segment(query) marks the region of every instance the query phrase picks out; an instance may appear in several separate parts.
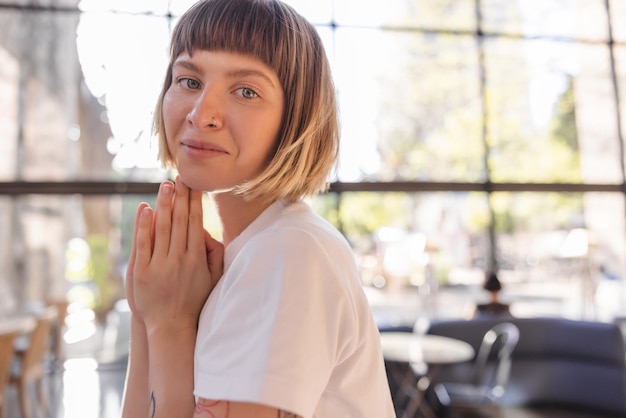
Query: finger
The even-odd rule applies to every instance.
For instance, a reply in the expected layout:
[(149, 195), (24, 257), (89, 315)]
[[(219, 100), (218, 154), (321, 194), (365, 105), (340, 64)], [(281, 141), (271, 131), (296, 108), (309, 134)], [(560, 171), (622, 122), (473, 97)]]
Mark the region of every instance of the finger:
[(139, 214), (137, 235), (136, 240), (136, 248), (134, 264), (134, 271), (145, 269), (149, 264), (152, 257), (152, 245), (150, 236), (151, 236), (152, 221), (154, 214), (152, 209), (148, 206), (142, 208)]
[[(147, 203), (143, 202), (138, 205), (136, 213), (132, 242), (131, 250), (127, 270), (126, 281), (127, 285), (127, 289), (132, 285), (133, 275), (132, 273), (134, 268), (136, 255), (137, 241), (137, 236), (139, 228), (139, 220), (143, 209), (150, 206)], [(128, 294), (128, 289), (126, 293)]]
[(135, 252), (137, 240), (137, 236), (139, 225), (139, 221), (143, 208), (150, 206), (145, 202), (141, 202), (137, 208), (134, 225), (134, 229), (133, 233), (131, 251), (129, 261), (129, 265), (133, 265), (135, 258)]
[(174, 188), (173, 182), (168, 181), (164, 181), (161, 185), (158, 192), (154, 220), (153, 219), (154, 227), (151, 226), (151, 233), (154, 237), (154, 254), (163, 257), (169, 252), (172, 224), (172, 211)]
[[(152, 246), (154, 251), (154, 243), (156, 224), (156, 220), (158, 217), (158, 208), (155, 208), (154, 213), (151, 231)], [(169, 194), (171, 197), (170, 201), (171, 200), (173, 199), (173, 193), (169, 192), (169, 190), (163, 190), (164, 194)], [(168, 181), (168, 185), (165, 187), (173, 187), (173, 183)]]
[(189, 217), (189, 202), (190, 190), (178, 177), (175, 186), (174, 202), (172, 214), (172, 230), (170, 242), (170, 253), (174, 252), (183, 253), (187, 250), (187, 237)]
[(190, 190), (189, 207), (188, 233), (187, 236), (187, 249), (197, 249), (197, 251), (204, 251), (203, 247), (204, 241), (203, 217), (202, 200), (203, 195), (202, 191), (194, 190)]

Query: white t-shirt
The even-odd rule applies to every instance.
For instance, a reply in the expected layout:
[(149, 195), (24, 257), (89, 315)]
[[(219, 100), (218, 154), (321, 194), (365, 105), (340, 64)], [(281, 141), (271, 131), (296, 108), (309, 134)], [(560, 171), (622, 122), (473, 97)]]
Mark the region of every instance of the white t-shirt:
[(344, 237), (303, 202), (291, 203), (277, 201), (268, 208), (225, 249), (224, 274), (207, 301), (200, 317), (195, 354), (195, 396), (209, 399), (259, 403), (297, 414), (305, 418), (341, 418), (356, 417), (388, 418), (395, 417), (381, 351), (379, 334), (360, 283), (353, 254)]

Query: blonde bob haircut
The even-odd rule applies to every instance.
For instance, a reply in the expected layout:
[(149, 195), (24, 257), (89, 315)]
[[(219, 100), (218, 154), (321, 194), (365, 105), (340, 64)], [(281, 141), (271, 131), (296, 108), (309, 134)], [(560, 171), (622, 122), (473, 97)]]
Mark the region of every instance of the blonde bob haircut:
[(155, 131), (159, 138), (161, 162), (166, 166), (176, 167), (165, 138), (162, 104), (164, 96), (172, 82), (172, 64), (181, 53), (186, 52), (192, 55), (195, 50), (228, 51), (256, 57), (275, 71), (282, 85), (284, 96), (284, 109), (281, 126), (277, 135), (275, 150), (266, 167), (256, 178), (250, 179), (236, 187), (235, 191), (250, 199), (274, 200), (282, 197), (291, 201), (312, 196), (328, 188), (328, 177), (338, 158), (339, 144), (338, 113), (333, 82), (328, 61), (320, 37), (313, 26), (290, 7), (277, 0), (202, 0), (192, 6), (180, 19), (173, 31), (170, 50), (170, 61), (155, 113), (154, 124)]

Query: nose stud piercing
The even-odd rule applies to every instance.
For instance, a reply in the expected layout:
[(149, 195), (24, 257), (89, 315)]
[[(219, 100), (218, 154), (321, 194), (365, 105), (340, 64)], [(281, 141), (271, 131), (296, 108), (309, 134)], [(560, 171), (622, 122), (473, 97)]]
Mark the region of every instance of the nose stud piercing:
[(217, 119), (214, 117), (212, 117), (211, 124), (210, 122), (209, 127), (214, 128), (218, 127), (217, 126)]

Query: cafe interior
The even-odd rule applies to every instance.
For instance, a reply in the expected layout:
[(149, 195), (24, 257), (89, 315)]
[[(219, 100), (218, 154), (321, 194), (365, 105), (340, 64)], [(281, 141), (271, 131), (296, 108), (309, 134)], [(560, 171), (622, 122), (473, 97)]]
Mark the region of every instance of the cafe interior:
[[(362, 284), (378, 328), (394, 406), (398, 417), (511, 417), (517, 418), (626, 417), (626, 2), (617, 0), (289, 0), (285, 1), (316, 25), (331, 63), (341, 114), (341, 155), (326, 192), (308, 201), (312, 207), (344, 234), (355, 254)], [(130, 310), (123, 291), (136, 207), (141, 202), (154, 203), (159, 183), (176, 175), (157, 162), (158, 145), (152, 132), (152, 117), (167, 63), (169, 35), (178, 18), (195, 0), (0, 0), (0, 406), (5, 418), (119, 418), (128, 356)], [(205, 195), (204, 228), (221, 237), (210, 195)]]

